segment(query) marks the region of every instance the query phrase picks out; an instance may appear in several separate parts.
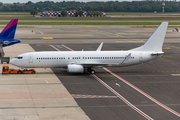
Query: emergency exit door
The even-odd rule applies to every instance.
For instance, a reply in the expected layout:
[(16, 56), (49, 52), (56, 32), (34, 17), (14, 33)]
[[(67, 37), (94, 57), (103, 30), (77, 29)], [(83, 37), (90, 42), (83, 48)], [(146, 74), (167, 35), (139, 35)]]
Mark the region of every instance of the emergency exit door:
[(30, 54), (28, 56), (28, 61), (29, 63), (33, 63), (33, 56), (34, 55)]

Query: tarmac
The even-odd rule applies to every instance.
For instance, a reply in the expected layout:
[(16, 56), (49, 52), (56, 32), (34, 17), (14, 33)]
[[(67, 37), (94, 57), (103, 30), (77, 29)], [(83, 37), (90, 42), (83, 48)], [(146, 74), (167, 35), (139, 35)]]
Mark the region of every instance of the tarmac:
[[(48, 120), (73, 119), (75, 118), (81, 120), (87, 120), (89, 119), (87, 115), (85, 115), (84, 111), (79, 107), (71, 95), (59, 80), (56, 76), (51, 69), (38, 68), (40, 69), (35, 69), (38, 74), (9, 74), (3, 75), (5, 74), (0, 74), (0, 117), (1, 120)], [(25, 52), (30, 52), (35, 51), (27, 44), (18, 44), (4, 48), (6, 56), (10, 56), (12, 58), (16, 56)], [(18, 68), (8, 64), (9, 68), (20, 69)], [(1, 66), (2, 69), (2, 63)]]
[[(106, 119), (121, 120), (132, 120), (136, 119), (140, 120), (149, 119), (167, 120), (171, 119), (176, 120), (180, 119), (180, 85), (179, 76), (180, 78), (179, 62), (180, 58), (179, 54), (180, 50), (179, 33), (173, 32), (170, 30), (173, 28), (168, 28), (164, 45), (163, 46), (163, 50), (165, 53), (163, 57), (144, 64), (126, 67), (113, 67), (93, 68), (96, 71), (95, 76), (86, 72), (83, 74), (73, 74), (67, 73), (66, 69), (60, 68), (36, 68), (37, 74), (28, 74), (0, 75), (0, 95), (0, 119), (5, 120), (12, 120), (16, 119), (21, 120), (74, 120), (84, 119), (102, 120)], [(22, 43), (7, 47), (4, 48), (6, 55), (12, 58), (22, 53), (33, 51), (50, 51), (54, 50), (69, 51), (68, 47), (74, 50), (96, 50), (100, 42), (104, 42), (102, 50), (126, 50), (134, 48), (141, 45), (149, 38), (156, 28), (146, 28), (134, 26), (85, 26), (71, 26), (65, 25), (63, 26), (38, 26), (18, 27), (16, 34), (16, 39), (21, 39)], [(16, 66), (8, 65), (12, 68), (18, 69)]]

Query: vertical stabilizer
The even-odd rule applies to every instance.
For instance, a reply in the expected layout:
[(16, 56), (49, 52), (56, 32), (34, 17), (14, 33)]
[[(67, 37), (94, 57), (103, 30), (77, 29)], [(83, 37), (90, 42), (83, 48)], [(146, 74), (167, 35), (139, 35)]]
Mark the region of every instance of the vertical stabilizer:
[(151, 51), (158, 52), (162, 52), (162, 48), (166, 32), (168, 24), (168, 22), (162, 22), (161, 24), (157, 29), (152, 35), (146, 42), (145, 44), (137, 48), (132, 49), (129, 51)]
[(0, 34), (0, 38), (3, 38), (14, 39), (14, 37), (17, 25), (18, 21), (18, 19), (12, 19), (8, 24), (2, 31)]

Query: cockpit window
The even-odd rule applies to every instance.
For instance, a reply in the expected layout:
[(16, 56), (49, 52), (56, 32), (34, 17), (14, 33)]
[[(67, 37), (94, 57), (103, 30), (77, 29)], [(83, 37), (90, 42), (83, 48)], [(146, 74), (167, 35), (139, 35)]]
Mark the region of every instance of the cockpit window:
[(14, 57), (18, 59), (23, 59), (23, 57)]

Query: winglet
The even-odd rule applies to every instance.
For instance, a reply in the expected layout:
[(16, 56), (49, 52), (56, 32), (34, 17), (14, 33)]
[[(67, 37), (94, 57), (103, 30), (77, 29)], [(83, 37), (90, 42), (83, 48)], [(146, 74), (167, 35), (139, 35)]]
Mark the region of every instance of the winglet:
[(103, 45), (103, 41), (99, 46), (96, 51), (101, 51)]

